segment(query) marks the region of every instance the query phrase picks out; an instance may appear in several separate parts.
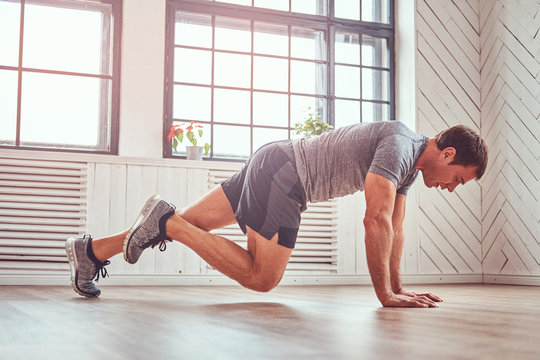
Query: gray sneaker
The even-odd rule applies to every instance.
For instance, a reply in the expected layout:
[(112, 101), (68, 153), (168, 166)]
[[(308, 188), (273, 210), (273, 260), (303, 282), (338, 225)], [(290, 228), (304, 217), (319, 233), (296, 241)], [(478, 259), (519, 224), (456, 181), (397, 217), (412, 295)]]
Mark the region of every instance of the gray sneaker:
[(82, 238), (70, 238), (66, 240), (65, 248), (71, 271), (71, 283), (73, 288), (79, 295), (87, 297), (98, 297), (102, 292), (94, 285), (94, 279), (98, 282), (100, 273), (102, 277), (108, 276), (105, 266), (110, 264), (109, 260), (102, 262), (96, 258), (91, 248), (91, 241), (92, 239), (90, 235), (86, 235)]
[(166, 248), (166, 241), (172, 241), (166, 234), (165, 225), (170, 216), (174, 215), (175, 211), (175, 207), (161, 199), (159, 195), (156, 194), (147, 201), (134, 224), (129, 230), (124, 242), (123, 250), (123, 254), (126, 261), (131, 264), (136, 263), (144, 250), (149, 247), (153, 248), (159, 244), (159, 249), (164, 252)]

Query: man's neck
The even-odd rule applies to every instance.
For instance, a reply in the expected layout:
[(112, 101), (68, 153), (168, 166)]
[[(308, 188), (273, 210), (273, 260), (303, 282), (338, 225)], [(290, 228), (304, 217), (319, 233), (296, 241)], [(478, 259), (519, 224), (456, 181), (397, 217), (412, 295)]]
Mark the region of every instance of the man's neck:
[(433, 159), (437, 157), (440, 152), (438, 148), (436, 143), (435, 138), (429, 138), (426, 147), (420, 156), (416, 164), (415, 168), (419, 170), (424, 170), (427, 166)]

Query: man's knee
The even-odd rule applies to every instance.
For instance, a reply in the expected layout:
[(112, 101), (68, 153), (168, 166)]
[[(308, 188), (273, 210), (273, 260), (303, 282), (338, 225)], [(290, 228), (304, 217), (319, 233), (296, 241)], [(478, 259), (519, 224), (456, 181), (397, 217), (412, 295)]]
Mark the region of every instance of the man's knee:
[(282, 277), (282, 274), (273, 274), (257, 273), (253, 273), (245, 286), (250, 289), (255, 291), (262, 292), (268, 292), (275, 288), (279, 283)]

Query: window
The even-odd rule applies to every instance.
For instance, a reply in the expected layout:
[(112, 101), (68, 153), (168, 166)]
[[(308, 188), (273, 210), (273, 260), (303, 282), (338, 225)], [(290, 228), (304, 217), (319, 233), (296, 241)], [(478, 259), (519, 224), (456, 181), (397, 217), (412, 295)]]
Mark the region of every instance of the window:
[(167, 13), (164, 138), (164, 154), (169, 157), (174, 156), (183, 157), (187, 141), (174, 152), (167, 137), (171, 126), (196, 121), (204, 127), (203, 142), (211, 143), (210, 159), (245, 159), (266, 142), (296, 137), (293, 125), (304, 120), (309, 112), (313, 112), (323, 120), (336, 127), (362, 122), (394, 119), (393, 0), (236, 0), (226, 1), (194, 0), (168, 0)]
[(116, 0), (103, 1), (71, 0), (44, 1), (40, 0), (24, 1), (0, 0), (0, 106), (0, 146), (4, 148), (91, 151), (103, 153), (117, 153), (118, 121), (120, 8), (121, 2)]

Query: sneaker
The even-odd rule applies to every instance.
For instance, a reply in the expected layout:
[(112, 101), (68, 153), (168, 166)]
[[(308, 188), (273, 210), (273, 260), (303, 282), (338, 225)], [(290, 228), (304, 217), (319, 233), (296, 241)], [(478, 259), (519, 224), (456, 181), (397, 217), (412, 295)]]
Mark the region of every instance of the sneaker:
[(124, 242), (123, 250), (123, 254), (126, 261), (131, 264), (136, 263), (144, 250), (149, 247), (153, 248), (159, 244), (160, 251), (165, 251), (166, 247), (165, 241), (172, 241), (166, 234), (165, 223), (175, 212), (175, 207), (161, 199), (159, 195), (156, 194), (149, 199), (144, 206), (139, 216), (132, 227), (129, 230)]
[(66, 240), (65, 248), (71, 271), (71, 283), (73, 288), (79, 295), (87, 297), (98, 297), (102, 292), (94, 285), (94, 280), (98, 281), (100, 273), (102, 277), (109, 276), (104, 266), (109, 265), (111, 261), (100, 262), (95, 256), (91, 247), (92, 236), (86, 235), (82, 238), (70, 238)]

